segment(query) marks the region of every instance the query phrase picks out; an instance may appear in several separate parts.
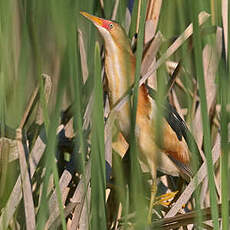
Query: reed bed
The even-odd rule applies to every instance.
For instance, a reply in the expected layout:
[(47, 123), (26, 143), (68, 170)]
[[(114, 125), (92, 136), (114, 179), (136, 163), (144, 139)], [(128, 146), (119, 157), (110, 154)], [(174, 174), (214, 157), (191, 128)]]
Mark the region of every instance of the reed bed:
[[(81, 229), (119, 229), (229, 229), (229, 139), (230, 121), (229, 28), (230, 22), (228, 1), (168, 0), (101, 0), (67, 1), (55, 0), (25, 1), (1, 0), (0, 5), (0, 175), (0, 229)], [(157, 180), (159, 195), (181, 188), (177, 198), (167, 205), (155, 204), (151, 224), (146, 223), (150, 194), (150, 184), (151, 178), (148, 170), (138, 159), (138, 151), (134, 134), (138, 86), (143, 83), (157, 91), (157, 95), (152, 95), (159, 104), (164, 104), (166, 97), (187, 124), (197, 143), (202, 163), (198, 165), (198, 158), (193, 155), (193, 169), (197, 172), (190, 182), (186, 183), (179, 178), (165, 175), (159, 172)], [(104, 55), (103, 42), (95, 28), (80, 15), (81, 10), (104, 18), (116, 20), (125, 28), (137, 58), (137, 64), (134, 86), (114, 108), (109, 107), (104, 68)], [(116, 114), (131, 94), (132, 100), (132, 121), (131, 140), (128, 144), (116, 128)], [(158, 113), (159, 125), (164, 112), (160, 107)]]

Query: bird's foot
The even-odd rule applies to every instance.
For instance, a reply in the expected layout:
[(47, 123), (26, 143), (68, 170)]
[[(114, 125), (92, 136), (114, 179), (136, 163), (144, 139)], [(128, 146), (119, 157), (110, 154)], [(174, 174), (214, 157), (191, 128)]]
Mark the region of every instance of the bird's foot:
[(167, 193), (160, 196), (154, 198), (154, 193), (152, 190), (150, 204), (148, 215), (148, 223), (151, 224), (152, 218), (152, 210), (153, 206), (159, 205), (168, 206), (172, 203), (171, 202), (178, 192), (179, 191)]
[(159, 205), (168, 206), (170, 205), (173, 198), (175, 197), (178, 192), (178, 191), (174, 192), (170, 192), (162, 195), (155, 198), (153, 205), (154, 206)]

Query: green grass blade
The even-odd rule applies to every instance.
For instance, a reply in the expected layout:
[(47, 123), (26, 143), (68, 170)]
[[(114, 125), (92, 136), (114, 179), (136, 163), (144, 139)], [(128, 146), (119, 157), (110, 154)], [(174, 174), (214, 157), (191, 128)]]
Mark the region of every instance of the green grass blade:
[(213, 219), (214, 229), (218, 230), (218, 219), (217, 200), (215, 187), (214, 176), (214, 170), (212, 160), (211, 144), (210, 127), (208, 113), (207, 109), (206, 92), (204, 78), (203, 70), (202, 53), (201, 40), (199, 27), (198, 22), (199, 5), (197, 0), (192, 2), (190, 2), (192, 11), (193, 22), (194, 36), (195, 65), (198, 84), (199, 85), (199, 89), (201, 104), (201, 112), (203, 129), (204, 137), (204, 149), (206, 156), (207, 160), (208, 172), (208, 179), (210, 195), (211, 208), (212, 218)]
[(94, 66), (95, 70), (94, 81), (94, 98), (92, 118), (92, 141), (91, 148), (92, 146), (91, 155), (92, 162), (91, 167), (91, 189), (92, 187), (91, 194), (91, 229), (106, 229), (106, 224), (105, 201), (105, 190), (106, 186), (105, 175), (105, 166), (104, 143), (104, 123), (103, 100), (103, 91), (101, 77), (101, 61), (99, 44), (96, 43), (95, 51)]
[(61, 102), (62, 100), (65, 87), (64, 86), (65, 84), (63, 80), (64, 75), (60, 80), (59, 82), (58, 93), (55, 110), (54, 110), (50, 120), (50, 125), (49, 125), (47, 138), (48, 142), (47, 144), (47, 148), (45, 152), (45, 164), (46, 172), (44, 177), (43, 188), (41, 196), (41, 203), (39, 209), (37, 225), (37, 229), (44, 229), (45, 224), (47, 217), (48, 211), (47, 203), (48, 205), (48, 199), (47, 195), (49, 182), (52, 172), (54, 176), (54, 180), (56, 188), (59, 207), (61, 216), (62, 224), (63, 229), (66, 229), (66, 224), (64, 216), (63, 206), (62, 205), (61, 194), (59, 184), (59, 180), (56, 165), (55, 155), (54, 154), (56, 150), (56, 132), (58, 125), (60, 110)]
[(136, 32), (137, 19), (138, 9), (138, 2), (140, 1), (134, 1), (134, 4), (131, 17), (131, 23), (129, 31), (129, 38), (132, 39), (132, 38)]
[(221, 105), (221, 117), (220, 121), (221, 129), (221, 149), (222, 153), (221, 158), (221, 194), (222, 200), (221, 198), (222, 207), (221, 205), (222, 221), (222, 227), (224, 230), (228, 230), (229, 228), (229, 164), (228, 166), (229, 158), (229, 150), (230, 152), (228, 141), (228, 122), (229, 124), (228, 113), (226, 107), (229, 102), (230, 96), (228, 88), (230, 83), (227, 73), (226, 62), (225, 64), (223, 60), (222, 61), (219, 68), (219, 77), (218, 81), (219, 89), (219, 102)]
[(136, 65), (135, 78), (133, 92), (133, 106), (131, 110), (131, 130), (130, 145), (131, 173), (131, 191), (133, 194), (134, 210), (135, 208), (137, 219), (137, 224), (136, 229), (141, 229), (146, 222), (147, 213), (143, 211), (144, 204), (145, 202), (141, 199), (140, 194), (143, 194), (142, 186), (141, 184), (140, 171), (138, 174), (137, 151), (137, 147), (135, 135), (136, 125), (135, 126), (136, 120), (137, 107), (139, 86), (138, 84), (140, 76), (140, 72), (141, 64), (143, 49), (144, 34), (145, 22), (145, 16), (146, 12), (147, 2), (146, 0), (141, 1), (141, 0), (138, 1), (142, 3), (141, 4), (140, 21), (139, 28), (137, 44), (136, 61)]

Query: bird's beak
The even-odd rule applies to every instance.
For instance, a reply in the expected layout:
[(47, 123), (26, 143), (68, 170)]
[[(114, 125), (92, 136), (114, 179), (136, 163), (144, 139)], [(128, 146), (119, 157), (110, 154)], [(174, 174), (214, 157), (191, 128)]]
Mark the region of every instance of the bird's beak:
[(103, 22), (103, 19), (100, 18), (89, 14), (85, 12), (82, 11), (79, 13), (91, 21), (97, 26), (102, 26)]

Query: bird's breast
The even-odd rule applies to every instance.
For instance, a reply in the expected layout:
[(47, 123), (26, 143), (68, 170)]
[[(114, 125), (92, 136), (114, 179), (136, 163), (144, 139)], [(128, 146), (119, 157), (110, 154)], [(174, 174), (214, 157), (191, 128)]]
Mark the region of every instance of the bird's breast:
[[(109, 96), (110, 106), (112, 107), (126, 94), (128, 89), (133, 83), (134, 76), (135, 70), (135, 57), (129, 53), (121, 51), (115, 44), (111, 44), (110, 49), (112, 50), (106, 52), (105, 59), (105, 69), (108, 82)], [(118, 112), (117, 115), (117, 119), (120, 130), (126, 139), (128, 137), (130, 130), (130, 103), (126, 102)]]
[(119, 48), (115, 47), (114, 46), (113, 52), (107, 52), (105, 56), (105, 69), (108, 82), (110, 101), (111, 105), (113, 105), (123, 96), (124, 96), (128, 89), (133, 83), (134, 82), (135, 64), (135, 57), (130, 55), (125, 52), (122, 52)]

